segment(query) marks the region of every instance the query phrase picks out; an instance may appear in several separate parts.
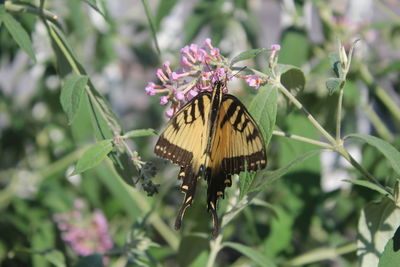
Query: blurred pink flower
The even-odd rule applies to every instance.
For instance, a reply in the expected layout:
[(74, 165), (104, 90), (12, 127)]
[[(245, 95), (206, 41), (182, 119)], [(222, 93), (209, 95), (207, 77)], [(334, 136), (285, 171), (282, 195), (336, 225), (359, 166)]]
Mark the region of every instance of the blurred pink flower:
[[(108, 223), (106, 218), (100, 210), (95, 210), (91, 215), (82, 200), (76, 200), (72, 211), (64, 213), (54, 214), (53, 219), (57, 225), (58, 229), (62, 232), (61, 236), (64, 241), (70, 245), (73, 250), (79, 255), (84, 256), (96, 253), (100, 253), (103, 254), (108, 252), (113, 246), (113, 242), (108, 232)], [(107, 261), (106, 257), (104, 260)]]

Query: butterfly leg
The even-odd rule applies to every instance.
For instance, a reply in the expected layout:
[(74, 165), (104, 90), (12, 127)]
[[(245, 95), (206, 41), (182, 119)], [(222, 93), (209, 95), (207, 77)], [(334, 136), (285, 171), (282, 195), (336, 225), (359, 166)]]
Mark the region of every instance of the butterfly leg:
[(188, 207), (192, 204), (196, 189), (197, 179), (194, 174), (191, 166), (183, 166), (185, 167), (181, 167), (178, 177), (178, 179), (182, 179), (183, 181), (181, 186), (181, 190), (185, 195), (185, 197), (182, 205), (178, 213), (175, 223), (175, 229), (178, 230), (180, 229), (183, 216), (187, 207)]

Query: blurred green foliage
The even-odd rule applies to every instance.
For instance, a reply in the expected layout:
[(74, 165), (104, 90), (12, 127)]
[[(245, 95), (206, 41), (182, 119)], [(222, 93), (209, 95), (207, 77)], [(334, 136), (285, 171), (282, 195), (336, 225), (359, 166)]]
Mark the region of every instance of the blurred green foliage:
[[(365, 1), (346, 1), (346, 9), (332, 1), (245, 1), (241, 0), (195, 1), (139, 1), (74, 0), (70, 1), (0, 1), (0, 266), (91, 266), (104, 264), (110, 266), (214, 266), (290, 266), (297, 265), (320, 266), (377, 266), (394, 266), (392, 259), (398, 259), (398, 245), (399, 191), (400, 101), (399, 11), (395, 1)], [(176, 179), (178, 167), (155, 158), (152, 151), (155, 140), (153, 129), (162, 129), (165, 120), (157, 99), (145, 95), (144, 88), (147, 82), (155, 79), (155, 69), (166, 60), (178, 67), (179, 49), (192, 42), (198, 43), (209, 36), (223, 54), (232, 59), (241, 52), (280, 43), (278, 62), (290, 67), (281, 66), (282, 83), (331, 135), (335, 136), (338, 99), (343, 91), (343, 104), (340, 136), (358, 133), (345, 139), (345, 148), (357, 161), (348, 163), (342, 154), (317, 150), (325, 139), (299, 108), (281, 93), (267, 94), (260, 89), (260, 95), (272, 95), (277, 108), (268, 106), (264, 109), (276, 114), (275, 131), (269, 143), (267, 170), (239, 182), (236, 178), (218, 207), (225, 221), (222, 235), (214, 240), (210, 238), (210, 219), (205, 207), (205, 184), (201, 180), (196, 200), (185, 216), (183, 229), (177, 233), (172, 226), (182, 198)], [(53, 219), (54, 214), (70, 212), (76, 199), (81, 199), (93, 210), (101, 210), (105, 215), (115, 247), (105, 255), (78, 255), (63, 238), (63, 232)], [(349, 70), (343, 78), (331, 64), (343, 62), (339, 39), (347, 56), (354, 39), (360, 39), (356, 45)], [(261, 54), (240, 64), (268, 73), (268, 56)], [(247, 106), (255, 95), (246, 90), (235, 91)], [(76, 162), (81, 159), (81, 169), (71, 176)], [(257, 121), (263, 121), (263, 114), (257, 114)], [(295, 136), (309, 138), (305, 142)], [(375, 181), (364, 179), (371, 176)]]

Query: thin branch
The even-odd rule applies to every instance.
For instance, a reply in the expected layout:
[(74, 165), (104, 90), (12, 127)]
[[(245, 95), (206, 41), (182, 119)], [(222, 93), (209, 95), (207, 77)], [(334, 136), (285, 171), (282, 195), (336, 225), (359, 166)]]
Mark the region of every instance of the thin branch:
[(319, 141), (305, 137), (287, 133), (280, 131), (274, 130), (273, 133), (273, 135), (286, 137), (296, 140), (308, 143), (333, 150), (334, 149), (332, 145), (328, 143)]

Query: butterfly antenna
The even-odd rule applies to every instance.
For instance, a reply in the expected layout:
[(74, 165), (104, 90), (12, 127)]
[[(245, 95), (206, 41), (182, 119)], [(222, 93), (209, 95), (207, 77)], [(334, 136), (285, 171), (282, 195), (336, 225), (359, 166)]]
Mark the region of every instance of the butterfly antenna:
[(240, 69), (234, 74), (233, 74), (231, 78), (236, 76), (241, 72), (247, 68), (247, 66), (245, 66)]

